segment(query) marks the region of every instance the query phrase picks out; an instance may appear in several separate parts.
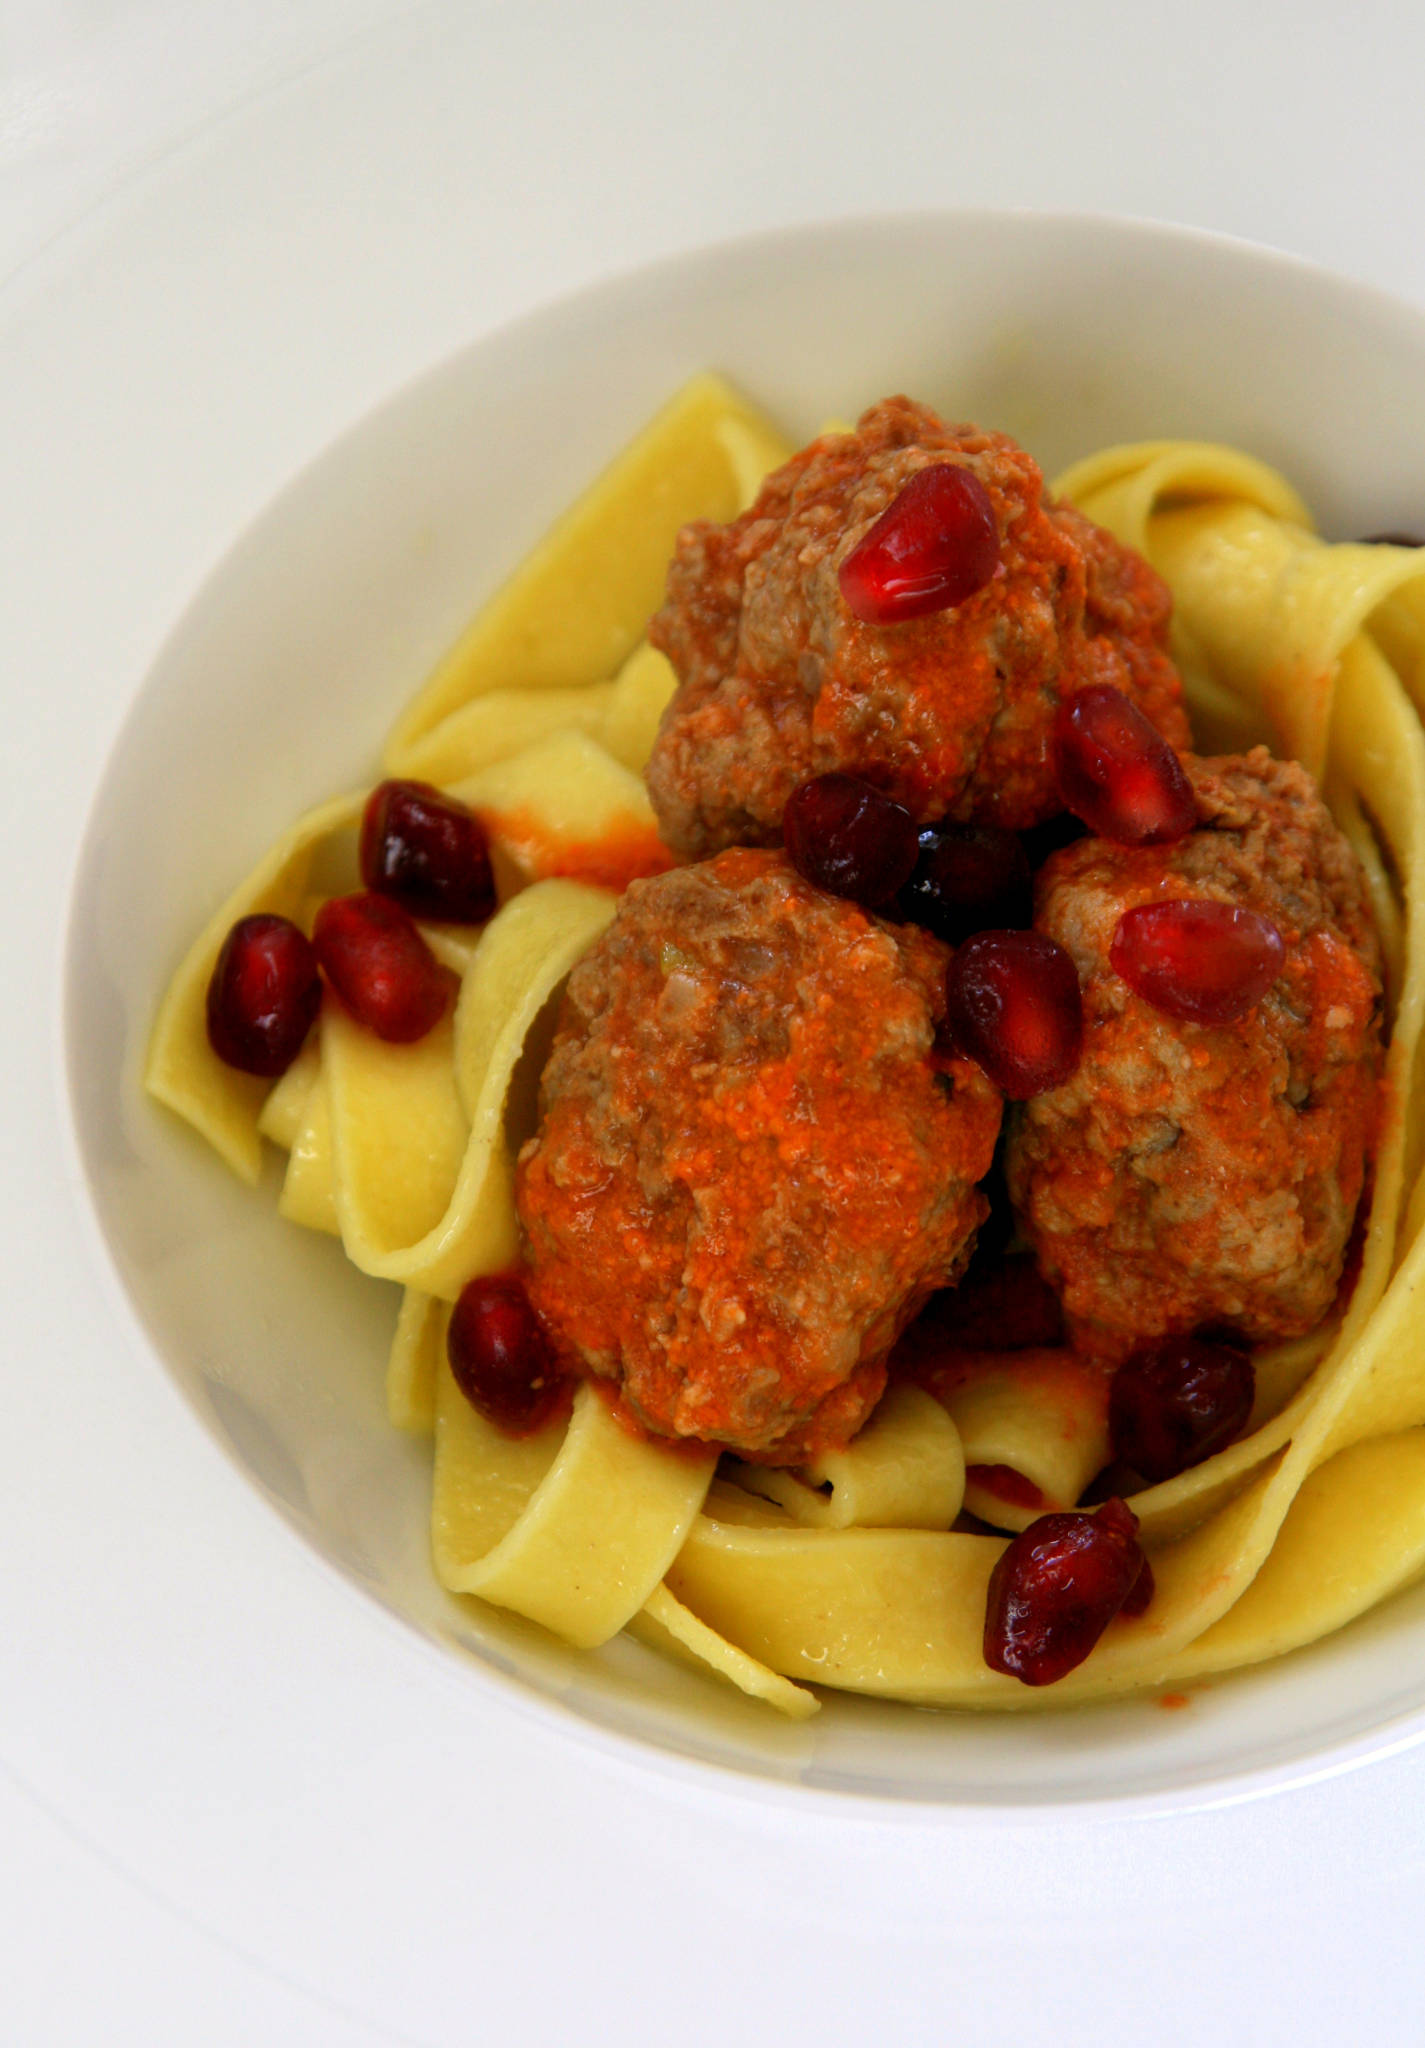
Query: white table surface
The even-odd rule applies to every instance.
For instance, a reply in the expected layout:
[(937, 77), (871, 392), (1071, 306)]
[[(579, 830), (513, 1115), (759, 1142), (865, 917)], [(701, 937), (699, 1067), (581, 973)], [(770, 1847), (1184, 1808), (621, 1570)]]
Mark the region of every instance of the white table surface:
[[(320, 1646), (304, 1634), (308, 1565), (154, 1376), (124, 1376), (112, 1397), (143, 1422), (144, 1453), (121, 1473), (105, 1458), (103, 1409), (63, 1422), (34, 1374), (17, 1376), (0, 1450), (0, 2040), (22, 2044), (446, 2044), (920, 2042), (1419, 2043), (1425, 2002), (1425, 1751), (1253, 1804), (1159, 1821), (984, 1828), (803, 1810), (641, 1772), (504, 1709), (483, 1714), (357, 1603), (332, 1602)], [(407, 371), (413, 331), (439, 356), (490, 324), (609, 270), (709, 238), (826, 214), (959, 203), (1090, 208), (1181, 221), (1274, 243), (1424, 302), (1425, 10), (1401, 0), (1047, 4), (841, 0), (839, 5), (543, 0), (416, 6), (385, 0), (0, 0), (0, 457), (27, 491), (25, 526), (6, 543), (57, 607), (74, 572), (51, 559), (66, 517), (61, 459), (49, 478), (21, 404), (38, 336), (73, 384), (72, 436), (131, 431), (111, 399), (128, 350), (140, 381), (183, 361), (183, 394), (259, 384), (271, 435), (239, 404), (218, 487), (205, 492), (176, 460), (163, 573), (103, 649), (66, 619), (71, 657), (86, 668), (75, 768), (91, 780), (125, 699), (181, 600), (286, 475), (295, 421), (313, 452)], [(181, 278), (135, 277), (133, 328), (114, 316), (136, 221), (181, 223), (192, 179), (214, 195), (210, 245), (181, 261), (259, 265), (272, 284), (262, 350), (184, 328)], [(103, 1591), (115, 1576), (153, 1583), (172, 1764), (154, 1774), (154, 1676), (130, 1670)], [(303, 263), (315, 225), (351, 259), (353, 320), (335, 360)], [(479, 235), (455, 264), (414, 226), (452, 181), (488, 195)], [(69, 1610), (28, 1596), (39, 1545), (72, 1563)], [(420, 1698), (421, 1756), (390, 1709), (392, 1661)], [(65, 1312), (103, 1328), (102, 1285), (81, 1274)], [(151, 1472), (183, 1534), (134, 1518)], [(43, 1490), (63, 1458), (74, 1483), (72, 1516)], [(391, 316), (369, 317), (373, 265)]]

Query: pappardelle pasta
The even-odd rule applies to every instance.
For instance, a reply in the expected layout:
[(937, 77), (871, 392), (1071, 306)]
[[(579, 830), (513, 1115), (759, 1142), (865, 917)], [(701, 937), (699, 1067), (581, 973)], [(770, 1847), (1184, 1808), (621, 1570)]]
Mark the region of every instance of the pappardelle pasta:
[[(585, 1650), (626, 1630), (795, 1717), (817, 1710), (817, 1685), (907, 1702), (1002, 1710), (1181, 1686), (1291, 1651), (1350, 1621), (1425, 1569), (1425, 555), (1403, 545), (1325, 542), (1283, 478), (1245, 454), (1204, 443), (1114, 447), (1077, 465), (1042, 498), (1037, 470), (1014, 446), (894, 399), (799, 453), (719, 378), (688, 384), (563, 519), (477, 618), (391, 729), (380, 788), (424, 788), (416, 822), (386, 823), (397, 901), (427, 835), (479, 827), (486, 899), (456, 918), (436, 893), (391, 913), (372, 882), (370, 790), (334, 798), (299, 820), (217, 912), (182, 962), (157, 1014), (146, 1081), (248, 1183), (267, 1143), (287, 1154), (279, 1210), (400, 1290), (386, 1397), (395, 1427), (434, 1439), (431, 1557), (454, 1594), (514, 1609)], [(1066, 1598), (1105, 1607), (1064, 1669), (986, 1661), (1007, 1570), (1068, 1573)], [(242, 1070), (213, 1021), (216, 989), (273, 992), (305, 974), (306, 1021)], [(1164, 1356), (1185, 1345), (1171, 1409), (1237, 1402), (1216, 1435), (1154, 1461)], [(377, 1027), (342, 977), (345, 960), (404, 989), (409, 931), (425, 1010)], [(463, 1348), (538, 1356), (511, 1396), (472, 1401)], [(1128, 794), (1114, 767), (1144, 725), (1168, 761)], [(279, 949), (314, 937), (325, 981)], [(1098, 794), (1065, 801), (1088, 761)]]

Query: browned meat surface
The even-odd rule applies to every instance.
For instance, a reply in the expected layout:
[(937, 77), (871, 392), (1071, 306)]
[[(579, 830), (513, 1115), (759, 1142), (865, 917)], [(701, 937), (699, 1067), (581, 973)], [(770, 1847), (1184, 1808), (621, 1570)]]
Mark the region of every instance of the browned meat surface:
[[(1177, 675), (1165, 651), (1171, 598), (1154, 570), (1076, 512), (1045, 497), (1038, 465), (1008, 437), (967, 425), (949, 426), (906, 398), (890, 398), (866, 411), (853, 435), (823, 435), (772, 475), (749, 511), (726, 527), (696, 522), (682, 532), (651, 637), (669, 656), (681, 680), (648, 766), (649, 788), (665, 840), (684, 859), (734, 844), (774, 844), (787, 798), (800, 781), (834, 770), (856, 773), (893, 793), (922, 823), (949, 816), (1023, 828), (1060, 809), (1047, 761), (1049, 725), (1060, 698), (1092, 683), (1111, 683), (1135, 699), (1175, 746), (1190, 743)], [(839, 591), (838, 565), (918, 470), (949, 459), (969, 466), (989, 492), (1001, 537), (1002, 569), (992, 582), (952, 609), (892, 625), (868, 625), (850, 612)]]
[(576, 1367), (617, 1384), (624, 1413), (650, 1433), (722, 1443), (765, 1462), (791, 1463), (850, 1439), (881, 1395), (890, 1345), (929, 1292), (961, 1271), (986, 1205), (976, 1185), (990, 1165), (1002, 1109), (998, 1094), (974, 1065), (935, 1052), (948, 951), (920, 930), (895, 928), (806, 884), (780, 853), (736, 850), (629, 887), (613, 924), (573, 973), (542, 1086), (540, 1132), (522, 1151), (516, 1183), (532, 1299), (558, 1344)]
[[(1119, 1354), (1138, 1340), (1219, 1323), (1259, 1342), (1306, 1333), (1328, 1312), (1336, 1292), (1376, 1121), (1379, 1059), (1379, 954), (1357, 864), (1303, 769), (1257, 750), (1244, 758), (1185, 760), (1197, 797), (1200, 828), (1175, 846), (1132, 850), (1087, 838), (1054, 855), (1039, 874), (1036, 925), (1071, 950), (1082, 982), (1086, 1027), (1084, 1060), (1070, 1082), (1022, 1105), (1008, 1146), (1011, 1196), (1045, 1275), (1060, 1292), (1077, 1344), (1086, 1351)], [(1251, 907), (1276, 923), (1288, 947), (1283, 971), (1261, 1002), (1237, 1023), (1213, 1027), (1174, 1020), (1136, 995), (1108, 964), (1113, 930), (1125, 909), (1165, 897), (1205, 897)]]

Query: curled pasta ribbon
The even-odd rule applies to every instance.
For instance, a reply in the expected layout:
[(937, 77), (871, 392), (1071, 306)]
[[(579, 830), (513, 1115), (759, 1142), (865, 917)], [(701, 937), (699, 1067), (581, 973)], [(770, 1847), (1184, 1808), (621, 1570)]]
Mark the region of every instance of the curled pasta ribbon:
[(322, 1069), (330, 1118), (333, 1199), (344, 1247), (359, 1269), (452, 1301), (471, 1276), (497, 1270), (514, 1259), (519, 1244), (513, 1199), (513, 1150), (506, 1128), (506, 1111), (517, 1064), (533, 1027), (574, 964), (612, 917), (616, 903), (609, 894), (567, 880), (538, 883), (508, 902), (487, 925), (463, 983), (454, 1017), (412, 1046), (387, 1045), (332, 1006), (322, 1032)]
[(144, 1078), (148, 1092), (194, 1126), (242, 1180), (255, 1186), (262, 1165), (258, 1119), (271, 1083), (228, 1067), (211, 1049), (206, 1030), (206, 992), (223, 945), (234, 923), (250, 914), (269, 913), (299, 919), (315, 857), (327, 841), (356, 824), (364, 798), (359, 795), (338, 798), (306, 814), (275, 846), (210, 920), (188, 952), (168, 988), (153, 1026)]
[[(672, 1458), (657, 1448), (633, 1444), (586, 1389), (568, 1426), (556, 1422), (533, 1438), (513, 1441), (488, 1425), (461, 1397), (443, 1360), (448, 1307), (408, 1289), (393, 1342), (387, 1381), (390, 1413), (397, 1426), (439, 1429), (433, 1504), (433, 1552), (438, 1575), (453, 1591), (478, 1593), (567, 1634), (571, 1624), (604, 1639), (623, 1625), (648, 1646), (732, 1685), (796, 1720), (817, 1712), (819, 1700), (722, 1638), (677, 1601), (660, 1579), (708, 1486), (714, 1458)], [(635, 1510), (632, 1522), (612, 1523), (602, 1489), (610, 1483)], [(581, 1600), (571, 1610), (567, 1588), (571, 1554)], [(650, 1586), (637, 1612), (625, 1613), (633, 1591)]]
[(940, 1403), (917, 1387), (899, 1384), (888, 1389), (867, 1425), (845, 1449), (823, 1453), (808, 1462), (800, 1475), (781, 1469), (739, 1466), (738, 1475), (742, 1486), (785, 1509), (796, 1523), (811, 1528), (884, 1527), (948, 1529), (959, 1513), (965, 1494), (965, 1460), (956, 1426)]
[(580, 1386), (567, 1429), (557, 1425), (530, 1439), (512, 1440), (491, 1428), (464, 1399), (445, 1368), (438, 1382), (433, 1547), (438, 1577), (451, 1591), (473, 1593), (539, 1621), (578, 1647), (593, 1648), (619, 1632), (656, 1592), (709, 1488), (716, 1453), (669, 1453), (625, 1432), (591, 1386)]
[(1069, 1351), (1034, 1350), (978, 1357), (962, 1379), (942, 1396), (959, 1432), (967, 1465), (972, 1468), (1003, 1468), (1025, 1480), (1041, 1496), (1036, 1504), (1016, 1502), (992, 1491), (971, 1472), (964, 1502), (971, 1513), (999, 1528), (1022, 1529), (1041, 1512), (1072, 1507), (1090, 1481), (1108, 1462), (1107, 1384), (1104, 1375)]

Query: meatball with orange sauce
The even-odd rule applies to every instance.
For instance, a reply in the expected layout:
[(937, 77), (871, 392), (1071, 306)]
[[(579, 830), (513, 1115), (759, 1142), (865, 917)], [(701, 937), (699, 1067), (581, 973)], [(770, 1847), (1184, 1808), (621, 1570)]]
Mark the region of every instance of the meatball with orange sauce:
[[(850, 772), (888, 791), (922, 824), (948, 817), (1020, 829), (1044, 821), (1062, 808), (1049, 762), (1049, 730), (1060, 699), (1090, 684), (1112, 684), (1133, 699), (1174, 746), (1189, 744), (1179, 679), (1166, 651), (1171, 595), (1150, 566), (1071, 508), (1046, 497), (1040, 468), (1010, 438), (969, 425), (947, 425), (926, 407), (896, 396), (869, 408), (852, 434), (825, 434), (768, 477), (754, 505), (728, 526), (695, 521), (680, 533), (664, 604), (649, 630), (680, 678), (646, 772), (664, 840), (682, 858), (698, 858), (730, 844), (776, 844), (787, 799), (799, 783), (826, 772)], [(998, 536), (999, 567), (981, 587), (946, 609), (890, 624), (870, 622), (850, 608), (840, 584), (842, 563), (920, 471), (961, 464), (984, 486)]]
[(929, 1292), (959, 1275), (987, 1205), (977, 1186), (990, 1164), (1001, 1117), (1001, 1097), (975, 1066), (936, 1048), (949, 950), (923, 932), (893, 926), (806, 883), (779, 852), (740, 848), (629, 887), (609, 928), (573, 972), (541, 1089), (540, 1129), (521, 1151), (516, 1186), (531, 1298), (556, 1346), (575, 1369), (614, 1384), (623, 1415), (652, 1435), (724, 1445), (760, 1462), (790, 1464), (850, 1441), (885, 1387), (887, 1351)]
[[(1335, 1298), (1374, 1135), (1379, 1084), (1381, 987), (1378, 946), (1358, 864), (1303, 768), (1257, 749), (1245, 757), (1183, 760), (1196, 796), (1198, 828), (1173, 845), (1132, 849), (1089, 837), (1052, 856), (1038, 876), (1036, 924), (1070, 951), (1079, 971), (1085, 1015), (1084, 1057), (1072, 1079), (1019, 1109), (1008, 1147), (1009, 1186), (1021, 1226), (1062, 1301), (1078, 1349), (1113, 1358), (1152, 1338), (1222, 1325), (1257, 1343), (1305, 1334), (1324, 1318)], [(1123, 913), (1187, 899), (1239, 906), (1274, 925), (1284, 948), (1274, 980), (1246, 1013), (1227, 1023), (1194, 1022), (1165, 1012), (1117, 973), (1109, 954)]]

